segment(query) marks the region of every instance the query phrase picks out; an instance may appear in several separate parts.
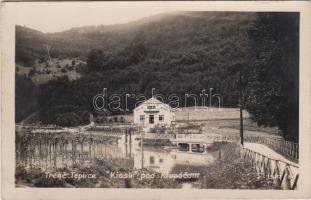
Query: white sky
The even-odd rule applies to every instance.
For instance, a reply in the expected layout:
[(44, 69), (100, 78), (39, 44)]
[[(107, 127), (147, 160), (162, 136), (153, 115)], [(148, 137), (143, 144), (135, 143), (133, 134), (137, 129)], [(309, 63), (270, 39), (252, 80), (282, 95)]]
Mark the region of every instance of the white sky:
[(107, 25), (112, 24), (125, 23), (149, 16), (161, 13), (173, 11), (206, 11), (210, 10), (217, 11), (280, 11), (295, 11), (300, 10), (305, 7), (306, 2), (299, 2), (295, 1), (289, 2), (269, 2), (251, 1), (239, 2), (229, 1), (225, 2), (211, 1), (185, 1), (165, 2), (161, 1), (153, 2), (134, 2), (113, 2), (108, 2), (9, 2), (3, 3), (1, 10), (0, 15), (5, 16), (4, 24), (10, 20), (10, 23), (22, 25), (45, 32), (57, 32), (80, 26), (91, 25)]
[(103, 25), (124, 23), (160, 13), (166, 12), (175, 10), (164, 2), (149, 2), (143, 4), (136, 2), (97, 2), (75, 3), (69, 2), (47, 3), (39, 3), (16, 3), (15, 7), (10, 12), (14, 12), (14, 16), (16, 24), (22, 25), (39, 30), (43, 32), (56, 32), (65, 30), (73, 27), (89, 25)]

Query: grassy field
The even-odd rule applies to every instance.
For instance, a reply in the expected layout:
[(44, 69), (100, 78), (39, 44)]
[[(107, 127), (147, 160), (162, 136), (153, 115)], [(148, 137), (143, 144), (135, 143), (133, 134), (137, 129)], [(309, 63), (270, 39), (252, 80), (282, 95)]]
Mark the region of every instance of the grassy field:
[[(186, 108), (180, 110), (176, 112), (176, 119), (177, 123), (182, 124), (181, 123), (193, 125), (198, 125), (202, 127), (205, 132), (215, 132), (215, 129), (221, 129), (221, 134), (227, 135), (235, 134), (239, 134), (240, 124), (240, 113), (238, 108), (214, 108), (210, 109), (206, 108)], [(243, 119), (244, 131), (245, 135), (258, 136), (269, 135), (277, 136), (281, 133), (277, 127), (267, 127), (259, 126), (252, 120), (250, 115), (247, 111), (243, 110)]]
[[(219, 109), (215, 108), (211, 109), (202, 109), (186, 108), (175, 112), (176, 118), (176, 127), (178, 128), (187, 129), (191, 133), (197, 133), (201, 130), (201, 133), (219, 133), (220, 130), (222, 135), (238, 135), (239, 133), (240, 126), (239, 109), (235, 108), (223, 108)], [(243, 111), (243, 116), (244, 132), (245, 136), (273, 136), (280, 137), (280, 130), (276, 127), (267, 127), (259, 126), (251, 120), (249, 113), (247, 111)], [(133, 123), (133, 114), (127, 114), (125, 115), (109, 116), (108, 120), (112, 121), (116, 118), (118, 119), (118, 123), (122, 116), (124, 123)], [(31, 124), (36, 122), (34, 121), (40, 121), (36, 113), (33, 114), (23, 121), (27, 124)], [(189, 121), (188, 118), (188, 112), (189, 114)]]
[[(204, 132), (215, 132), (215, 130), (220, 129), (222, 134), (239, 134), (240, 122), (240, 114), (238, 108), (214, 108), (210, 109), (206, 108), (197, 108), (192, 107), (181, 109), (175, 112), (176, 119), (176, 123), (178, 127), (194, 127), (193, 132), (198, 132), (200, 126)], [(259, 126), (251, 120), (250, 115), (247, 111), (243, 110), (243, 120), (245, 135), (249, 135), (256, 136), (260, 135), (279, 136), (281, 131), (276, 127), (267, 127)], [(128, 122), (133, 122), (133, 113), (128, 115), (121, 115), (117, 117), (122, 117)]]
[[(203, 121), (207, 120), (228, 119), (239, 119), (240, 115), (239, 110), (238, 108), (213, 108), (209, 109), (208, 107), (201, 107), (193, 108), (195, 107), (190, 107), (188, 108), (183, 108), (176, 112), (176, 121), (185, 121), (183, 120), (197, 121), (201, 120)], [(248, 118), (250, 117), (248, 112), (244, 111), (243, 112), (243, 118)]]

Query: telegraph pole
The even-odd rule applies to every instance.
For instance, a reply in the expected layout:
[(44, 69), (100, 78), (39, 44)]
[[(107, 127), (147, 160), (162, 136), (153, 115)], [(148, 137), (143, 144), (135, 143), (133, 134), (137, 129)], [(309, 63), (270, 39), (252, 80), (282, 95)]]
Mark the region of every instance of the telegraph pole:
[(50, 53), (51, 46), (47, 45), (45, 45), (45, 46), (47, 50), (48, 57), (50, 65), (52, 64)]
[(188, 112), (187, 113), (187, 133), (188, 135), (189, 123), (189, 109), (187, 107)]
[(143, 139), (144, 136), (142, 134), (141, 139), (141, 158), (142, 156), (141, 163), (141, 167), (143, 170), (144, 166), (144, 151), (143, 153), (144, 149), (143, 151), (144, 146), (143, 148), (144, 137)]
[(213, 88), (209, 88), (209, 98), (210, 96), (209, 101), (209, 105), (210, 103), (209, 107), (211, 110), (212, 102), (212, 92)]
[(141, 169), (145, 168), (144, 167), (144, 149), (143, 151), (144, 146), (143, 141), (144, 143), (144, 132), (140, 132), (141, 134), (141, 158), (142, 156), (141, 161)]
[(240, 134), (241, 144), (243, 147), (244, 143), (244, 139), (243, 124), (243, 112), (242, 103), (243, 105), (242, 100), (242, 82), (241, 84), (242, 79), (241, 75), (241, 71), (240, 70), (239, 77), (239, 99), (240, 103), (239, 101), (240, 118)]

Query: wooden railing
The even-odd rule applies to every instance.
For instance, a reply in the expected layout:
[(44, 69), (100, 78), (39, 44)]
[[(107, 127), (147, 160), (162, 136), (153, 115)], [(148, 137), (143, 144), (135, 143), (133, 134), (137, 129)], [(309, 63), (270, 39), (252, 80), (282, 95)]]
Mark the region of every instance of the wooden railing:
[[(202, 142), (206, 141), (204, 142), (222, 141), (222, 137), (220, 135), (214, 134), (207, 135), (205, 134), (164, 134), (150, 133), (146, 133), (148, 134), (144, 134), (144, 138), (155, 139), (170, 139), (183, 140), (191, 142), (193, 140), (201, 140)], [(139, 137), (139, 134), (138, 135)]]
[(214, 135), (198, 134), (176, 134), (176, 139), (179, 140), (207, 140), (205, 141), (212, 140), (219, 140), (220, 138), (220, 136), (218, 135)]
[(263, 144), (269, 147), (275, 151), (285, 156), (286, 157), (288, 157), (295, 161), (298, 161), (299, 157), (299, 147), (298, 143), (297, 143), (286, 141), (281, 138), (271, 137), (251, 136), (247, 136), (244, 138), (246, 142), (250, 142)]
[[(147, 139), (176, 139), (176, 134), (163, 134), (151, 133), (147, 133), (149, 134), (144, 134), (143, 137)], [(138, 137), (141, 137), (141, 135), (138, 135)]]
[[(96, 126), (91, 128), (90, 128), (87, 130), (98, 131), (114, 131), (112, 132), (119, 131), (124, 131), (130, 128), (126, 126), (112, 127), (114, 126)], [(131, 128), (134, 130), (137, 130), (133, 128)]]
[(291, 189), (289, 190), (297, 189), (297, 185), (299, 177), (299, 172), (298, 174), (299, 167), (297, 164), (284, 162), (284, 161), (272, 159), (264, 155), (246, 148), (242, 148), (241, 151), (241, 155), (245, 162), (250, 162), (252, 167), (260, 176), (264, 176), (273, 180), (273, 184), (281, 189)]

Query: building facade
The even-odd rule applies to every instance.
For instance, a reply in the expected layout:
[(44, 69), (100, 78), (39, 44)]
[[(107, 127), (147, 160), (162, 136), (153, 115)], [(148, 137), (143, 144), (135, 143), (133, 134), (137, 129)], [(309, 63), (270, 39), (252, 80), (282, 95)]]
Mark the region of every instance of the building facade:
[(134, 109), (134, 123), (140, 126), (151, 128), (156, 127), (162, 127), (166, 126), (167, 127), (171, 126), (172, 122), (175, 121), (175, 116), (174, 112), (172, 112), (171, 108), (169, 105), (162, 102), (153, 97), (144, 102)]

